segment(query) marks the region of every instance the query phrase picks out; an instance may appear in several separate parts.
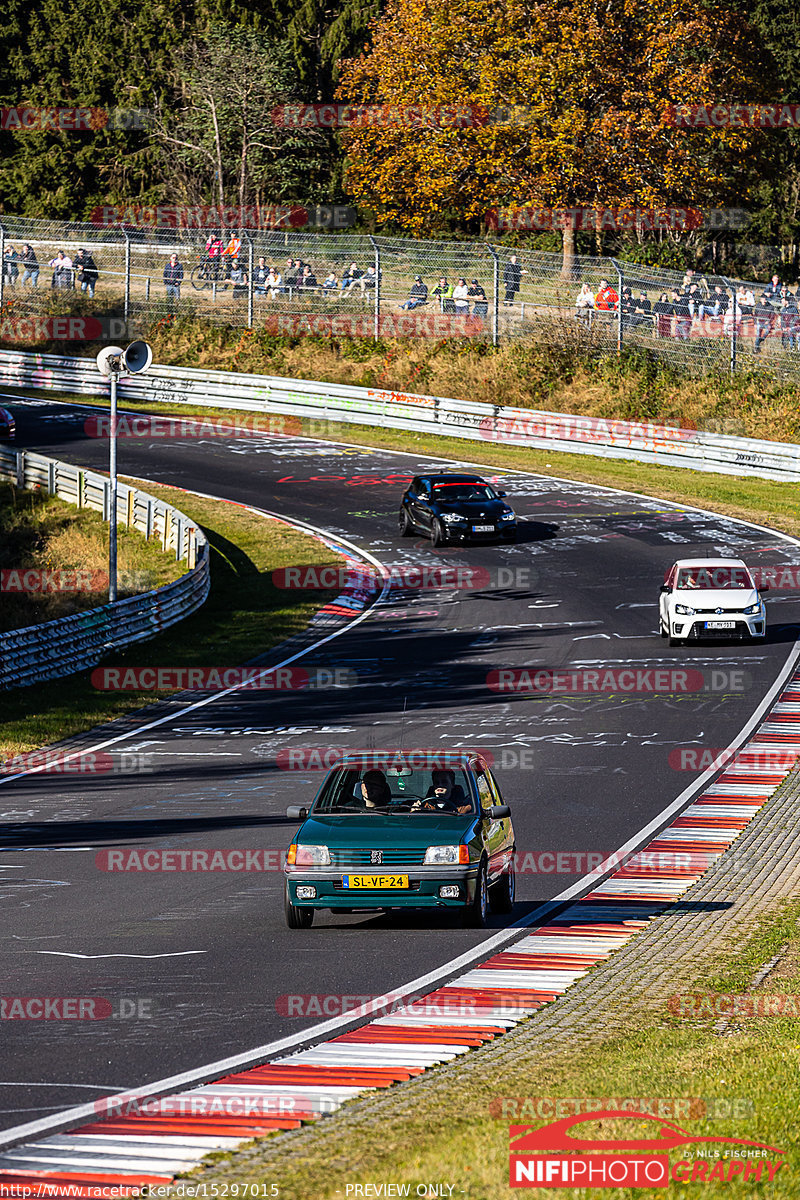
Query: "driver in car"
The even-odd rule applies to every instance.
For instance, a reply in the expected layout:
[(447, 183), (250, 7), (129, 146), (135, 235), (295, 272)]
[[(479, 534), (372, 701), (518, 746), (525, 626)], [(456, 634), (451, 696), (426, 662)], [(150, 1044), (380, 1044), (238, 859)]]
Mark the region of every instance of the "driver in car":
[(412, 807), (447, 812), (469, 813), (471, 809), (470, 803), (461, 786), (455, 784), (455, 776), (453, 770), (433, 770), (432, 775), (432, 783), (424, 799), (416, 802)]

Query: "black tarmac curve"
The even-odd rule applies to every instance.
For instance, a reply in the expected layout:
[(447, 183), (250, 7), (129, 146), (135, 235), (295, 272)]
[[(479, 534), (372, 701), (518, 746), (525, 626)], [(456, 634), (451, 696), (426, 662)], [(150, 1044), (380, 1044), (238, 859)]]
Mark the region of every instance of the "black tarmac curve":
[[(482, 567), (488, 574), (481, 589), (395, 590), (365, 621), (297, 665), (348, 672), (351, 686), (319, 691), (241, 692), (129, 739), (118, 748), (144, 757), (147, 773), (96, 777), (31, 776), (0, 785), (0, 881), (4, 998), (24, 997), (105, 999), (114, 1015), (92, 1020), (1, 1020), (0, 1129), (16, 1126), (117, 1090), (133, 1088), (295, 1033), (363, 997), (391, 991), (469, 949), (485, 936), (445, 916), (317, 916), (311, 931), (290, 931), (284, 925), (281, 872), (106, 872), (95, 864), (104, 850), (284, 850), (297, 823), (284, 817), (286, 805), (311, 799), (322, 776), (316, 771), (281, 769), (282, 752), (299, 747), (394, 747), (479, 748), (491, 752), (528, 869), (518, 878), (517, 916), (559, 893), (586, 870), (585, 860), (549, 858), (547, 852), (606, 853), (625, 843), (700, 774), (673, 769), (669, 752), (688, 744), (723, 748), (734, 738), (776, 678), (797, 639), (800, 603), (794, 592), (775, 592), (768, 601), (769, 635), (763, 645), (715, 644), (669, 649), (657, 634), (657, 588), (673, 558), (698, 554), (736, 555), (753, 564), (797, 563), (800, 550), (776, 535), (716, 516), (581, 484), (489, 469), (482, 472), (506, 490), (522, 521), (518, 545), (432, 548), (428, 540), (399, 538), (396, 521), (400, 495), (413, 473), (453, 467), (451, 462), (295, 438), (267, 438), (120, 441), (120, 472), (227, 498), (306, 521), (371, 551), (391, 570), (446, 566)], [(491, 690), (486, 677), (494, 670), (526, 668), (690, 668), (703, 672), (708, 690), (671, 694), (517, 695)], [(14, 401), (19, 445), (100, 470), (107, 468), (107, 442), (84, 436), (85, 411), (52, 402)]]

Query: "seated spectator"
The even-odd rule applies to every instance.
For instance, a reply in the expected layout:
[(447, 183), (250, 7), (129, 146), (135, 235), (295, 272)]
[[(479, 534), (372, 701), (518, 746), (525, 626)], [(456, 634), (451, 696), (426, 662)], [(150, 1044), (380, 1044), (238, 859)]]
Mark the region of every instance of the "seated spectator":
[(404, 310), (411, 310), (424, 305), (428, 303), (428, 289), (419, 275), (415, 276), (410, 290), (408, 299), (398, 307)]
[(289, 258), (287, 261), (286, 269), (284, 277), (284, 281), (286, 288), (295, 288), (299, 285), (299, 280), (303, 265), (300, 261)]
[(641, 291), (635, 303), (636, 319), (637, 326), (646, 326), (652, 324), (652, 308), (651, 303), (645, 292)]
[(265, 298), (266, 296), (267, 283), (270, 271), (265, 262), (265, 256), (260, 256), (253, 274), (254, 296)]
[(477, 279), (473, 279), (468, 290), (468, 295), (473, 302), (473, 315), (484, 319), (488, 313), (488, 302), (485, 291)]
[(753, 315), (755, 304), (755, 297), (753, 291), (743, 285), (736, 291), (736, 307), (740, 316), (749, 317)]
[(270, 298), (274, 299), (279, 295), (284, 294), (287, 290), (284, 285), (283, 275), (274, 268), (270, 267), (267, 277), (267, 286)]
[(329, 292), (336, 292), (339, 288), (339, 281), (334, 271), (332, 269), (322, 284), (323, 294), (327, 294)]
[(364, 271), (359, 268), (355, 262), (352, 262), (342, 278), (342, 294), (345, 295), (352, 291), (364, 274)]
[(729, 305), (729, 299), (726, 291), (719, 285), (717, 285), (706, 301), (700, 305), (699, 314), (700, 318), (711, 317), (715, 318), (724, 315)]
[(587, 283), (583, 283), (575, 302), (575, 316), (577, 320), (588, 326), (591, 324), (592, 314), (594, 308), (595, 300), (593, 292)]
[(656, 336), (662, 338), (672, 337), (672, 319), (674, 314), (674, 310), (667, 293), (662, 291), (652, 310), (655, 317), (655, 326)]
[(299, 286), (304, 289), (314, 289), (318, 287), (318, 282), (311, 266), (306, 264), (299, 279)]
[(63, 251), (59, 251), (54, 259), (50, 261), (49, 265), (53, 268), (53, 275), (51, 281), (51, 287), (56, 290), (71, 290), (73, 286), (73, 278), (72, 261)]
[(601, 279), (600, 284), (600, 288), (595, 297), (594, 306), (596, 310), (608, 313), (616, 311), (619, 301), (619, 297), (616, 291), (611, 287), (606, 279)]
[(695, 281), (695, 275), (694, 270), (690, 269), (685, 272), (681, 286), (681, 291), (688, 292)]
[(21, 258), (23, 265), (23, 273), (21, 283), (22, 287), (29, 281), (32, 287), (38, 287), (39, 272), (40, 268), (38, 262), (35, 252), (30, 244), (25, 244)]
[(453, 288), (445, 277), (440, 277), (439, 283), (430, 293), (432, 297), (438, 300), (440, 304), (440, 310), (444, 313), (453, 313), (455, 309), (452, 298), (453, 292)]
[(231, 260), (231, 265), (229, 277), (233, 285), (233, 298), (238, 299), (248, 295), (248, 277), (237, 257)]
[(359, 279), (358, 284), (363, 295), (365, 291), (375, 288), (378, 281), (378, 276), (374, 266), (369, 266)]
[(17, 264), (20, 259), (19, 255), (14, 247), (10, 245), (6, 247), (2, 265), (4, 281), (10, 285), (15, 286), (19, 274), (19, 270)]
[(763, 296), (767, 299), (771, 306), (776, 306), (782, 302), (783, 299), (784, 285), (780, 282), (778, 274), (773, 274), (771, 281), (764, 290)]
[(633, 330), (639, 323), (636, 317), (636, 307), (632, 295), (632, 290), (628, 285), (622, 288), (621, 302), (621, 312), (623, 329)]
[(794, 350), (798, 348), (798, 339), (800, 335), (800, 314), (796, 297), (789, 291), (780, 314), (781, 334), (781, 348)]
[(468, 287), (465, 278), (460, 277), (455, 287), (453, 288), (452, 297), (456, 313), (462, 315), (467, 315), (469, 311)]

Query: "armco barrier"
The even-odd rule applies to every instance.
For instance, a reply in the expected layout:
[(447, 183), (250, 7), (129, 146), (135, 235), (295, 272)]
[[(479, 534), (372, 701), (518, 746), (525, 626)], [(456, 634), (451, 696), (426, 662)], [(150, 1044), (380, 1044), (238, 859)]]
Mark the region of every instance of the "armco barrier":
[[(147, 537), (158, 537), (165, 550), (173, 549), (177, 559), (186, 559), (189, 571), (177, 580), (158, 589), (66, 617), (0, 635), (0, 689), (29, 685), (80, 671), (96, 664), (110, 651), (153, 636), (197, 610), (207, 598), (210, 584), (209, 547), (205, 536), (196, 524), (175, 508), (124, 483), (118, 483), (117, 522), (135, 527)], [(107, 521), (110, 513), (110, 484), (106, 477), (31, 452), (2, 449), (0, 453), (0, 476), (13, 479), (21, 487), (43, 489), (75, 505), (100, 510)]]
[[(153, 401), (299, 416), (326, 422), (354, 423), (462, 438), (641, 461), (735, 475), (748, 475), (787, 481), (800, 481), (800, 446), (643, 423), (600, 419), (334, 384), (228, 372), (153, 366), (147, 375), (122, 380), (120, 394), (123, 401)], [(0, 350), (0, 380), (10, 385), (92, 396), (105, 395), (107, 386), (97, 372), (95, 360)]]

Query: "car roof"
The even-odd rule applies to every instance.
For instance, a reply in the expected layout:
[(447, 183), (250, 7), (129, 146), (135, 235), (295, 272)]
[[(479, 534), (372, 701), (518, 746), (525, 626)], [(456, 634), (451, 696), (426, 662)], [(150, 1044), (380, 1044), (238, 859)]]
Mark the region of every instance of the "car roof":
[(730, 558), (699, 558), (697, 559), (687, 559), (677, 560), (674, 565), (679, 568), (725, 567), (735, 567), (747, 569), (746, 565), (743, 560)]
[(445, 769), (449, 766), (489, 766), (486, 760), (480, 752), (459, 750), (451, 751), (415, 749), (410, 748), (406, 750), (398, 749), (363, 751), (344, 755), (338, 766), (370, 767), (374, 769), (383, 769), (395, 766), (408, 766), (419, 769)]
[(486, 483), (485, 479), (479, 475), (474, 474), (439, 473), (441, 474), (428, 474), (421, 476), (433, 483), (442, 482), (473, 482)]

